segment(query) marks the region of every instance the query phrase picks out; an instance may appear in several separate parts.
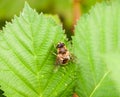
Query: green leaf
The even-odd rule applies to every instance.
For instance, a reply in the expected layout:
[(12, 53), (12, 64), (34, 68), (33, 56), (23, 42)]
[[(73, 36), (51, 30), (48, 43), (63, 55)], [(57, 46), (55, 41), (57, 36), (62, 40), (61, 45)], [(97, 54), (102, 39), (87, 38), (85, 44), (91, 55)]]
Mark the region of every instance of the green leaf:
[(115, 53), (111, 52), (113, 53), (105, 54), (104, 59), (107, 65), (107, 66), (111, 73), (114, 81), (116, 82), (117, 89), (119, 90), (119, 94), (120, 92), (120, 79), (119, 75), (120, 71), (120, 52), (113, 52)]
[(63, 42), (67, 43), (66, 40), (67, 40), (63, 30), (62, 31), (62, 27), (57, 24), (52, 18), (44, 16), (41, 12), (40, 16), (36, 11), (32, 9), (26, 4), (24, 9), (23, 10), (23, 11), (19, 17), (15, 17), (12, 21), (12, 23), (7, 23), (6, 26), (0, 34), (0, 83), (1, 87), (0, 88), (5, 91), (4, 95), (8, 97), (62, 97), (68, 97), (72, 94), (74, 83), (75, 66), (71, 63), (70, 63), (66, 66), (58, 68), (58, 71), (54, 72), (55, 70), (55, 64), (56, 56), (52, 53), (57, 51), (56, 50), (54, 46), (55, 45), (59, 42)]
[(53, 20), (57, 22), (55, 23), (61, 24), (61, 23), (60, 19), (58, 15), (52, 15), (46, 14), (47, 17), (52, 17), (50, 18), (55, 19)]
[(115, 51), (115, 49), (120, 48), (120, 10), (117, 10), (120, 8), (120, 4), (119, 0), (115, 2), (103, 2), (102, 4), (98, 4), (94, 7), (92, 9), (89, 14), (87, 14), (80, 18), (75, 29), (75, 35), (73, 38), (73, 43), (74, 53), (77, 58), (78, 74), (77, 72), (78, 78), (76, 92), (78, 93), (80, 97), (119, 97), (119, 94), (116, 87), (115, 83), (111, 77), (110, 71), (109, 70), (106, 65), (106, 63), (102, 60), (101, 56), (107, 52), (108, 53), (112, 51)]

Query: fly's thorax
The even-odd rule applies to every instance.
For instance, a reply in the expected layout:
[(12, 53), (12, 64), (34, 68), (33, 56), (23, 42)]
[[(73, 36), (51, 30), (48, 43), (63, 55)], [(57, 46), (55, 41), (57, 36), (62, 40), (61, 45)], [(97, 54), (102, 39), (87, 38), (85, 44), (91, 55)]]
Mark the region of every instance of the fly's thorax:
[(65, 54), (67, 51), (67, 49), (65, 48), (58, 48), (57, 51), (58, 54)]

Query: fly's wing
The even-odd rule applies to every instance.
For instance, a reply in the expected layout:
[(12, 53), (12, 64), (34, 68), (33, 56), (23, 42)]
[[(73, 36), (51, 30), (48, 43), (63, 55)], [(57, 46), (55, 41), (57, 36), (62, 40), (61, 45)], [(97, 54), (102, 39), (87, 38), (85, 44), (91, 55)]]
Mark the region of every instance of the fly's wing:
[(57, 56), (56, 61), (54, 67), (54, 72), (57, 72), (60, 66), (61, 62), (60, 58), (61, 57)]
[(63, 60), (63, 55), (62, 54), (58, 54), (56, 58), (56, 65), (58, 65), (62, 64)]

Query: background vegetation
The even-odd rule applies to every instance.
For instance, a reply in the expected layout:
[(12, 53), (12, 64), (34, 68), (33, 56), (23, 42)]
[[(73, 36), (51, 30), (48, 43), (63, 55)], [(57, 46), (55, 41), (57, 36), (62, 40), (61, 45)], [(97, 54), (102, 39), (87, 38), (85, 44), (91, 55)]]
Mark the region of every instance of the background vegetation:
[(104, 0), (12, 0), (12, 2), (9, 0), (0, 0), (0, 28), (1, 30), (4, 25), (5, 25), (5, 21), (12, 21), (10, 20), (14, 17), (15, 13), (17, 15), (19, 15), (22, 10), (24, 6), (25, 1), (27, 1), (32, 8), (36, 9), (38, 13), (41, 13), (42, 12), (46, 14), (58, 15), (61, 21), (61, 22), (66, 30), (67, 35), (70, 37), (72, 33), (74, 23), (76, 22), (76, 15), (78, 15), (77, 17), (81, 16), (82, 14), (86, 13), (90, 10), (91, 6), (93, 6), (96, 2), (100, 2)]

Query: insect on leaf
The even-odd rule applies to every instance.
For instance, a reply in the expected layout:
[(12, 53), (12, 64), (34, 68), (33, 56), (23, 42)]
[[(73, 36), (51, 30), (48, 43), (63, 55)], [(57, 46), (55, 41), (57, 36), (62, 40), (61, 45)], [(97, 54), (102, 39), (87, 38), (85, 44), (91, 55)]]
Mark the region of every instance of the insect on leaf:
[(55, 52), (54, 44), (56, 44), (61, 41), (65, 43), (66, 37), (63, 30), (61, 26), (56, 23), (53, 19), (42, 14), (38, 14), (35, 10), (31, 9), (28, 4), (25, 4), (25, 6), (22, 13), (21, 13), (19, 17), (15, 16), (11, 23), (7, 23), (3, 30), (0, 34), (0, 81), (1, 89), (4, 90), (4, 95), (8, 97), (60, 97), (60, 95), (66, 97), (64, 96), (69, 97), (72, 93), (72, 88), (74, 85), (74, 66), (70, 64), (68, 66), (64, 67), (60, 67), (58, 71), (57, 72), (53, 72), (54, 70), (54, 66), (56, 58), (51, 52)]

